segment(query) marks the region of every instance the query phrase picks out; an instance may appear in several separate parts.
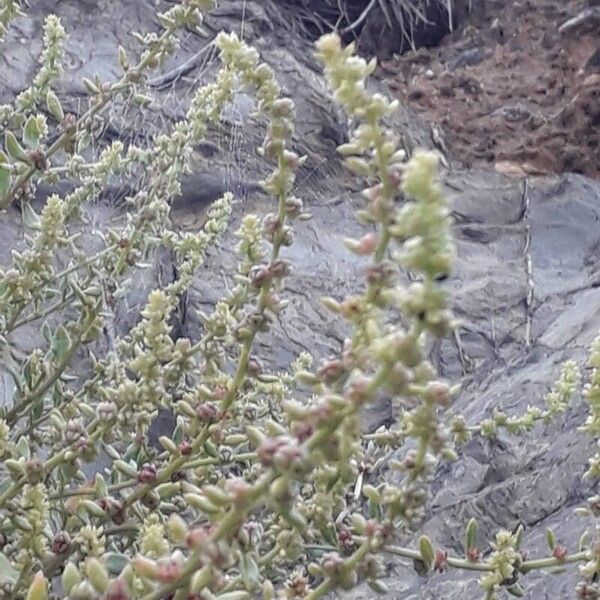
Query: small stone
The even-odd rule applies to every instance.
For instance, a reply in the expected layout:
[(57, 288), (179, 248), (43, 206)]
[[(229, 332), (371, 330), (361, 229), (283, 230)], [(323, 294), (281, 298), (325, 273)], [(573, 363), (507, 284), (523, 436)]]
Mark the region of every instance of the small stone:
[(497, 172), (508, 177), (515, 178), (524, 178), (526, 174), (522, 167), (516, 163), (511, 161), (499, 161), (495, 163), (494, 167)]

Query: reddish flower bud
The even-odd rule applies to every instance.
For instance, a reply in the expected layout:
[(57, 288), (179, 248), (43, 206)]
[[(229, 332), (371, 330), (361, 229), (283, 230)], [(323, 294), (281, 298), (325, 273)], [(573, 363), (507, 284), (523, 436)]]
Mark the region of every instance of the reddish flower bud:
[(71, 539), (68, 533), (64, 531), (60, 531), (55, 534), (52, 542), (51, 549), (54, 554), (64, 554), (68, 552), (71, 548)]
[(151, 464), (147, 463), (142, 466), (142, 467), (138, 474), (138, 481), (143, 484), (151, 483), (155, 481), (157, 477), (157, 470), (155, 466)]
[(368, 255), (373, 253), (377, 245), (377, 236), (375, 232), (369, 232), (362, 237), (359, 241), (357, 246), (355, 252), (360, 255)]
[(272, 276), (271, 272), (267, 266), (263, 265), (256, 265), (251, 268), (248, 277), (251, 286), (255, 289), (260, 289), (266, 282), (270, 280)]
[(427, 387), (425, 393), (425, 399), (438, 405), (443, 407), (447, 407), (452, 403), (452, 398), (449, 385), (446, 383), (438, 381), (432, 381), (427, 384)]
[(74, 132), (77, 124), (77, 117), (71, 113), (67, 113), (64, 118), (60, 126), (61, 130), (64, 132)]
[(561, 545), (556, 545), (553, 550), (552, 555), (554, 558), (561, 562), (565, 560), (567, 555), (567, 548)]
[(344, 527), (338, 532), (338, 540), (341, 546), (345, 549), (349, 549), (353, 544), (353, 538), (352, 534), (348, 528)]
[(169, 558), (160, 560), (157, 563), (157, 567), (156, 580), (162, 583), (172, 583), (178, 581), (182, 573), (182, 566), (180, 562), (174, 559)]
[(327, 383), (333, 383), (342, 375), (345, 369), (342, 360), (330, 358), (322, 362), (316, 373), (317, 376), (323, 381)]
[(29, 484), (34, 485), (41, 482), (44, 478), (44, 466), (42, 461), (38, 457), (33, 457), (25, 462), (25, 469), (27, 480)]
[(46, 156), (42, 149), (37, 148), (32, 150), (28, 153), (28, 157), (31, 162), (36, 169), (40, 171), (44, 171), (48, 165)]
[(234, 504), (242, 507), (246, 502), (248, 494), (251, 489), (251, 485), (241, 478), (234, 478), (226, 481), (224, 489), (232, 495)]
[(467, 549), (467, 559), (471, 562), (477, 562), (480, 558), (481, 553), (479, 549), (477, 547), (473, 546)]
[(298, 443), (302, 443), (311, 436), (314, 432), (314, 427), (308, 423), (302, 422), (294, 422), (292, 426), (292, 431)]
[(129, 600), (130, 598), (129, 592), (127, 584), (124, 580), (119, 578), (110, 582), (105, 592), (104, 600)]
[(178, 445), (178, 449), (180, 453), (184, 456), (188, 456), (192, 453), (192, 449), (193, 449), (191, 444), (188, 440), (184, 440)]
[(380, 529), (380, 524), (373, 520), (370, 520), (366, 522), (364, 534), (365, 532), (366, 537), (371, 538), (375, 536), (379, 533)]
[(276, 452), (282, 447), (288, 444), (288, 440), (285, 438), (270, 438), (263, 441), (258, 448), (257, 452), (260, 462), (265, 466), (271, 466), (273, 463), (273, 458)]
[(192, 550), (198, 551), (203, 549), (206, 546), (208, 538), (208, 533), (206, 529), (202, 527), (197, 527), (189, 532), (186, 537), (186, 545)]
[(442, 573), (446, 571), (448, 567), (447, 556), (448, 558), (448, 552), (443, 550), (438, 549), (435, 553), (434, 570)]
[(196, 412), (201, 422), (206, 423), (214, 423), (218, 421), (221, 417), (222, 413), (216, 404), (211, 402), (208, 402), (201, 404), (196, 408)]

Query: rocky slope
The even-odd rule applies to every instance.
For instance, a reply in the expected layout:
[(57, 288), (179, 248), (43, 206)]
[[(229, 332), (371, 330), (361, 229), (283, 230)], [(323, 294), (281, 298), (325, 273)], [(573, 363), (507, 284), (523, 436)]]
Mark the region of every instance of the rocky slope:
[[(473, 169), (457, 168), (444, 174), (445, 187), (452, 196), (458, 254), (455, 276), (447, 283), (455, 294), (455, 311), (464, 322), (457, 338), (433, 348), (433, 356), (443, 375), (464, 385), (455, 407), (474, 423), (490, 415), (495, 406), (518, 415), (530, 404), (541, 405), (565, 358), (584, 360), (589, 343), (600, 330), (600, 183), (582, 175), (569, 174), (513, 179), (476, 165)], [(333, 150), (346, 136), (346, 123), (330, 103), (307, 41), (278, 33), (260, 1), (221, 0), (219, 11), (206, 24), (211, 33), (222, 27), (239, 31), (244, 14), (244, 35), (279, 72), (284, 89), (298, 104), (297, 147), (310, 157), (298, 181), (298, 191), (312, 211), (315, 220), (298, 226), (296, 242), (286, 253), (295, 266), (286, 291), (291, 302), (270, 340), (263, 340), (262, 353), (281, 369), (305, 348), (320, 358), (339, 350), (345, 332), (341, 324), (320, 308), (318, 296), (335, 295), (351, 290), (364, 266), (343, 249), (342, 238), (358, 231), (352, 213), (359, 203)], [(554, 527), (561, 542), (574, 546), (585, 524), (573, 518), (572, 510), (590, 491), (580, 479), (591, 450), (590, 441), (575, 432), (586, 416), (583, 402), (579, 396), (566, 418), (522, 438), (470, 442), (455, 465), (438, 472), (431, 508), (423, 527), (439, 545), (460, 551), (463, 526), (472, 515), (479, 518), (482, 540), (498, 528), (526, 527), (526, 549), (543, 553), (545, 527)], [(147, 0), (37, 0), (29, 18), (20, 20), (3, 51), (0, 75), (0, 103), (23, 88), (35, 65), (43, 15), (51, 11), (60, 14), (69, 33), (69, 70), (61, 84), (60, 94), (76, 108), (82, 97), (81, 78), (97, 72), (110, 79), (118, 43), (132, 49), (131, 31), (152, 29), (155, 3)], [(183, 114), (192, 89), (215, 72), (211, 53), (198, 54), (208, 41), (189, 33), (167, 71), (188, 60), (188, 69), (171, 85), (163, 79), (154, 83), (159, 109), (133, 124), (113, 118), (105, 134), (131, 140), (148, 135)], [(263, 131), (249, 116), (250, 99), (240, 94), (223, 127), (198, 148), (198, 168), (220, 169), (226, 181), (259, 178), (268, 168), (254, 151)], [(475, 578), (464, 573), (422, 578), (396, 561), (390, 564), (390, 600), (480, 598)], [(234, 263), (233, 239), (225, 239), (199, 272), (179, 324), (183, 334), (196, 338), (201, 327), (193, 309), (213, 304), (228, 281), (224, 275)], [(124, 331), (132, 325), (149, 289), (172, 280), (173, 267), (168, 256), (160, 256), (152, 269), (142, 273), (127, 306), (119, 312), (114, 326)], [(552, 578), (532, 575), (526, 598), (537, 600), (573, 597), (574, 570)], [(406, 107), (394, 123), (409, 148), (434, 145), (429, 126)], [(0, 256), (6, 261), (20, 227), (16, 210), (1, 219)], [(246, 211), (266, 211), (267, 199), (251, 194), (237, 205), (231, 232)], [(120, 208), (98, 205), (87, 208), (92, 221), (99, 226), (120, 215)], [(190, 206), (176, 211), (174, 217), (181, 227), (196, 227), (203, 216)], [(382, 406), (368, 415), (371, 428), (390, 417), (390, 406)], [(360, 589), (342, 594), (343, 598), (372, 598), (374, 593)], [(441, 84), (435, 77), (427, 83), (432, 89)]]

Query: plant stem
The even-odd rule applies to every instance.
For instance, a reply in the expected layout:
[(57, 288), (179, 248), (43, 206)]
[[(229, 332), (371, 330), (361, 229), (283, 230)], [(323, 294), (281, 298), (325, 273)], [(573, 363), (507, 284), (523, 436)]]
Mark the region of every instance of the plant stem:
[(521, 566), (520, 571), (524, 573), (534, 570), (557, 567), (566, 564), (580, 562), (590, 560), (591, 557), (589, 551), (582, 551), (568, 556), (561, 560), (553, 557), (549, 557), (540, 559), (534, 559), (525, 561)]
[(324, 580), (321, 584), (306, 596), (305, 595), (304, 600), (317, 600), (321, 598), (329, 593), (335, 589), (335, 585), (332, 580), (328, 578)]
[(44, 382), (40, 384), (20, 402), (11, 408), (6, 415), (6, 421), (10, 426), (14, 426), (19, 419), (23, 416), (23, 411), (28, 409), (34, 402), (42, 397), (58, 380), (70, 364), (76, 353), (83, 343), (83, 339), (90, 329), (99, 309), (97, 306), (96, 309), (90, 316), (87, 323), (83, 326), (81, 331), (77, 338), (73, 340), (68, 350), (58, 364), (54, 371)]
[[(158, 51), (162, 50), (163, 43), (174, 34), (177, 25), (173, 25), (166, 28), (155, 44), (154, 49), (134, 67), (124, 74), (122, 78), (107, 89), (100, 92), (95, 103), (83, 114), (74, 127), (75, 131), (79, 131), (93, 121), (94, 116), (102, 110), (109, 103), (113, 96), (130, 88), (135, 85), (131, 78), (131, 74), (140, 73), (152, 62)], [(12, 202), (17, 194), (26, 184), (37, 169), (34, 165), (29, 165), (26, 169), (16, 180), (0, 203), (0, 210), (7, 208)], [(46, 158), (50, 158), (63, 147), (73, 133), (72, 129), (61, 134), (45, 153)]]
[[(524, 561), (518, 571), (525, 573), (535, 570), (558, 567), (565, 564), (580, 562), (590, 559), (589, 552), (583, 551), (567, 556), (561, 560), (553, 557), (549, 557)], [(478, 562), (474, 562), (461, 558), (448, 556), (445, 560), (448, 566), (459, 569), (474, 571), (493, 571), (494, 567), (489, 563), (484, 561)], [(385, 552), (413, 560), (417, 560), (425, 562), (423, 557), (419, 551), (403, 547), (387, 545), (383, 549)]]

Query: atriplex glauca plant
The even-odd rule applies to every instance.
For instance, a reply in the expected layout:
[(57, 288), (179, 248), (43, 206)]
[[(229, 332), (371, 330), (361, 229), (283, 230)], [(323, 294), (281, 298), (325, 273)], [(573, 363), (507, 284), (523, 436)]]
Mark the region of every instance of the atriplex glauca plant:
[[(365, 581), (377, 594), (386, 592), (384, 555), (408, 559), (423, 576), (453, 568), (477, 572), (485, 598), (524, 594), (527, 572), (580, 563), (579, 598), (599, 598), (600, 542), (595, 529), (583, 533), (579, 549), (562, 548), (548, 531), (549, 555), (527, 559), (521, 549), (524, 530), (497, 532), (485, 560), (475, 543), (477, 523), (466, 523), (464, 556), (452, 555), (423, 535), (414, 549), (405, 544), (418, 528), (428, 501), (429, 485), (440, 462), (458, 460), (457, 448), (475, 434), (491, 438), (501, 429), (520, 435), (564, 412), (579, 386), (578, 366), (569, 361), (542, 408), (530, 407), (524, 415), (510, 417), (498, 410), (485, 422), (469, 424), (451, 409), (458, 389), (441, 380), (426, 355), (429, 341), (448, 335), (455, 325), (441, 281), (450, 274), (453, 258), (450, 211), (437, 180), (437, 156), (419, 150), (407, 161), (386, 121), (397, 105), (364, 85), (376, 64), (359, 58), (333, 34), (320, 38), (316, 50), (334, 97), (356, 124), (349, 142), (339, 148), (350, 171), (365, 183), (365, 207), (356, 214), (366, 233), (345, 243), (351, 252), (371, 259), (361, 295), (321, 299), (337, 318), (347, 320), (352, 332), (340, 353), (312, 369), (312, 356), (301, 354), (286, 373), (265, 373), (253, 351), (256, 337), (268, 335), (274, 316), (285, 310), (285, 282), (294, 272), (279, 250), (293, 243), (293, 223), (310, 217), (301, 199), (291, 194), (295, 171), (304, 160), (290, 149), (294, 130), (294, 101), (282, 96), (274, 71), (233, 34), (222, 33), (215, 39), (222, 65), (215, 82), (197, 90), (186, 117), (146, 149), (114, 142), (93, 161), (88, 159), (98, 116), (116, 100), (146, 105), (145, 79), (176, 47), (179, 28), (197, 25), (213, 0), (187, 0), (158, 16), (162, 32), (136, 36), (143, 50), (135, 61), (119, 48), (120, 78), (114, 83), (86, 79), (90, 107), (80, 115), (66, 114), (52, 86), (61, 72), (65, 33), (58, 18), (47, 16), (40, 65), (31, 85), (9, 105), (0, 106), (4, 143), (0, 156), (0, 205), (9, 211), (19, 201), (26, 233), (0, 274), (0, 321), (3, 370), (13, 383), (11, 402), (0, 414), (0, 593), (3, 598), (138, 599), (317, 599)], [(273, 196), (274, 210), (262, 218), (247, 214), (237, 232), (239, 260), (233, 291), (204, 316), (201, 339), (173, 339), (171, 316), (213, 241), (226, 230), (232, 195), (213, 203), (203, 231), (182, 234), (170, 225), (168, 200), (178, 193), (180, 176), (188, 170), (191, 151), (241, 88), (254, 92), (258, 112), (268, 123), (262, 151), (274, 166), (263, 187)], [(161, 247), (170, 249), (178, 260), (178, 280), (150, 294), (136, 327), (105, 345), (98, 343), (133, 276)], [(124, 221), (101, 234), (102, 247), (90, 254), (81, 244), (84, 209), (116, 175), (127, 176), (141, 166), (151, 175), (148, 184), (133, 197)], [(591, 414), (582, 429), (597, 438), (600, 431), (600, 336), (591, 348), (589, 382), (584, 390)], [(397, 422), (372, 434), (361, 434), (360, 410), (384, 394), (393, 397)], [(66, 176), (80, 183), (70, 194), (49, 196), (38, 215), (27, 194), (40, 181), (54, 182)], [(172, 409), (178, 421), (172, 437), (162, 436), (158, 450), (147, 444), (148, 427), (160, 408)], [(21, 14), (17, 1), (0, 0), (0, 35)], [(25, 354), (18, 345), (23, 331), (34, 326), (40, 331), (37, 348)], [(101, 452), (111, 464), (88, 482), (80, 467), (94, 463)], [(599, 518), (600, 498), (594, 496), (578, 512)], [(600, 476), (600, 454), (591, 458), (586, 477)], [(400, 270), (410, 270), (417, 280), (407, 287), (400, 283)]]

